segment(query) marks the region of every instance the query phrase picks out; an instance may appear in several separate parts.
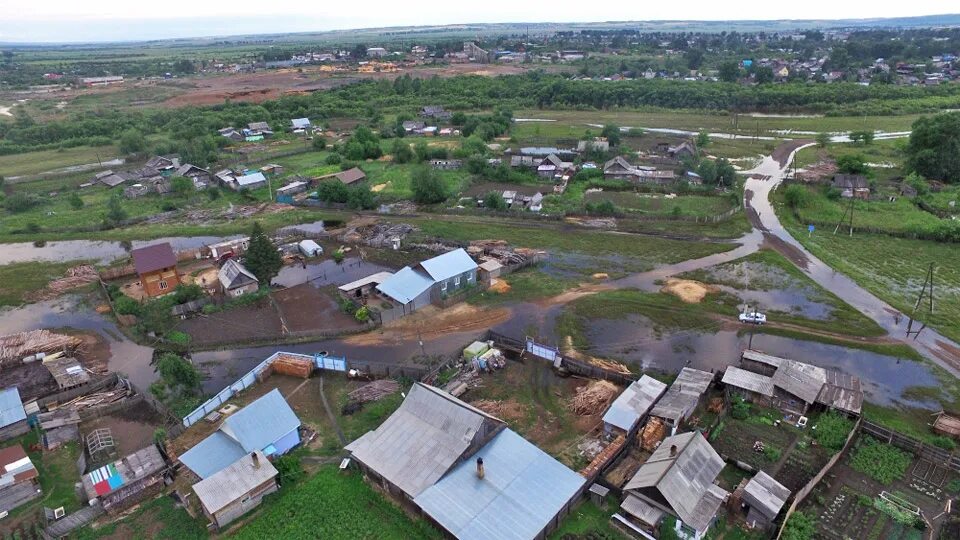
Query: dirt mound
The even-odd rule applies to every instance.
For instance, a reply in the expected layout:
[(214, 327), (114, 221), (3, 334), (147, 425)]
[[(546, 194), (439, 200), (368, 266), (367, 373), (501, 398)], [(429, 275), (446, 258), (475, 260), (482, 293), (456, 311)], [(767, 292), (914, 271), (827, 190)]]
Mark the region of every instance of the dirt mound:
[(674, 295), (686, 303), (699, 303), (704, 299), (707, 294), (718, 292), (719, 288), (698, 281), (670, 278), (660, 292)]
[(392, 182), (388, 180), (388, 182), (371, 187), (371, 191), (376, 193), (382, 191), (390, 186)]
[(591, 277), (596, 280), (604, 280), (609, 279), (609, 274), (607, 273), (593, 273)]
[(495, 279), (492, 283), (488, 290), (495, 293), (499, 294), (503, 294), (508, 292), (512, 289), (509, 283), (502, 279)]

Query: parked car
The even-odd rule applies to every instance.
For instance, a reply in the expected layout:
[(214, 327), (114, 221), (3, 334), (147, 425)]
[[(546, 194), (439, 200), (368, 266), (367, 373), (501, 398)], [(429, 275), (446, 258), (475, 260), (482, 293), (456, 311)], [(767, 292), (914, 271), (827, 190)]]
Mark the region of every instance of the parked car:
[(751, 312), (744, 312), (739, 314), (739, 321), (743, 323), (749, 323), (754, 324), (761, 325), (766, 323), (766, 318), (765, 314), (755, 311)]

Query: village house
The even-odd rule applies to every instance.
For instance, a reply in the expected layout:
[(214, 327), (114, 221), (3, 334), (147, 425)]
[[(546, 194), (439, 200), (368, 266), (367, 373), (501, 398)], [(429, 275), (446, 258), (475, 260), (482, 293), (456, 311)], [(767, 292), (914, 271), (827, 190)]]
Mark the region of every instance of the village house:
[(109, 187), (115, 187), (123, 183), (137, 178), (137, 174), (126, 172), (113, 172), (112, 170), (108, 170), (95, 174), (94, 181), (101, 183)]
[(751, 529), (769, 530), (773, 525), (777, 517), (791, 494), (789, 490), (764, 471), (758, 471), (742, 489), (737, 492), (740, 497), (742, 508), (746, 510), (746, 522)]
[(333, 178), (340, 180), (344, 185), (351, 185), (366, 180), (366, 175), (359, 167), (354, 167), (347, 170), (321, 176), (316, 178), (316, 180), (321, 181)]
[(267, 457), (271, 458), (285, 454), (300, 444), (300, 431), (301, 422), (276, 388), (253, 402), (228, 416), (223, 421), (216, 431), (180, 456), (179, 461), (200, 478), (205, 479), (216, 474), (251, 452), (260, 451)]
[(291, 119), (291, 129), (293, 133), (303, 133), (311, 130), (312, 126), (311, 121), (307, 118), (297, 118), (295, 119)]
[(385, 56), (389, 53), (385, 48), (381, 47), (371, 47), (366, 50), (366, 56), (373, 58), (380, 58)]
[(426, 126), (425, 122), (419, 121), (408, 120), (402, 122), (402, 128), (406, 134), (419, 134), (420, 130), (424, 129)]
[(250, 133), (254, 133), (259, 134), (266, 138), (272, 137), (274, 133), (272, 129), (267, 122), (259, 121), (261, 122), (253, 122), (249, 123), (247, 129)]
[(550, 154), (540, 161), (537, 168), (537, 172), (538, 176), (546, 178), (552, 178), (560, 174), (568, 168), (572, 167), (572, 163), (565, 162), (556, 155), (554, 154)]
[(259, 289), (259, 281), (256, 276), (235, 259), (232, 258), (225, 261), (223, 265), (218, 272), (218, 278), (221, 288), (221, 292), (228, 297), (236, 297), (255, 292)]
[(870, 198), (870, 188), (868, 179), (864, 175), (848, 174), (836, 174), (833, 178), (832, 184), (834, 188), (841, 190), (841, 197), (846, 198), (854, 198), (866, 200)]
[(21, 436), (29, 431), (29, 427), (26, 413), (24, 409), (19, 390), (15, 385), (4, 389), (0, 390), (0, 442), (6, 441)]
[(520, 168), (537, 169), (542, 160), (532, 156), (511, 155), (510, 167), (515, 168)]
[(672, 436), (665, 439), (624, 487), (625, 498), (620, 508), (628, 517), (619, 521), (648, 536), (659, 529), (660, 523), (667, 514), (676, 517), (676, 531), (679, 537), (694, 540), (702, 539), (714, 522), (719, 508), (729, 494), (714, 483), (724, 466), (723, 460), (700, 433), (696, 431)]
[(377, 291), (400, 306), (405, 314), (413, 312), (431, 303), (435, 303), (468, 287), (476, 284), (478, 265), (463, 249), (458, 249), (424, 261), (413, 268), (405, 267), (376, 286)]
[(154, 156), (146, 162), (145, 167), (156, 171), (160, 174), (166, 176), (172, 175), (180, 165), (178, 157)]
[(603, 178), (609, 180), (632, 180), (634, 177), (635, 167), (622, 157), (617, 156), (603, 164)]
[(453, 537), (465, 540), (493, 538), (508, 540), (542, 539), (555, 529), (585, 488), (586, 480), (508, 428), (504, 422), (436, 388), (416, 382), (399, 408), (376, 429), (365, 434), (345, 447), (367, 477), (381, 486), (406, 507), (417, 512)]
[(636, 431), (651, 409), (667, 388), (666, 384), (647, 375), (643, 375), (640, 379), (630, 384), (611, 404), (603, 417), (604, 433), (607, 438), (613, 438), (621, 434), (631, 439)]
[(765, 406), (777, 408), (788, 414), (805, 415), (812, 406), (836, 410), (857, 417), (862, 410), (863, 394), (859, 378), (816, 366), (774, 356), (748, 349), (741, 354), (741, 367), (728, 366), (721, 381), (725, 385), (728, 401), (739, 398)]
[(82, 481), (83, 490), (88, 501), (99, 501), (100, 505), (107, 513), (114, 514), (122, 511), (139, 502), (160, 492), (164, 485), (163, 477), (167, 469), (167, 465), (156, 445), (152, 444), (117, 461), (110, 463), (83, 476)]
[(685, 367), (680, 372), (675, 380), (650, 412), (650, 416), (659, 418), (672, 428), (672, 434), (676, 434), (681, 423), (689, 417), (700, 403), (701, 399), (708, 389), (713, 379), (712, 373)]
[(420, 109), (419, 116), (426, 118), (431, 118), (439, 120), (448, 120), (452, 117), (452, 113), (445, 110), (443, 106), (425, 106)]
[(667, 150), (668, 156), (677, 160), (688, 159), (695, 157), (697, 153), (696, 148), (692, 142), (688, 141), (684, 141), (677, 146), (670, 146)]
[(177, 259), (170, 244), (165, 242), (132, 250), (131, 254), (134, 266), (143, 288), (145, 294), (150, 297), (161, 296), (173, 292), (182, 281), (176, 267)]
[(243, 189), (252, 190), (258, 189), (267, 186), (267, 180), (265, 176), (262, 172), (257, 171), (235, 177), (231, 183), (226, 184), (226, 186), (234, 190), (239, 191)]
[(238, 142), (244, 140), (244, 136), (236, 128), (232, 127), (228, 127), (217, 130), (219, 135), (231, 140)]
[(591, 140), (578, 141), (577, 151), (580, 152), (596, 151), (603, 152), (610, 152), (610, 145), (608, 139), (601, 137), (597, 137)]
[(208, 185), (212, 178), (210, 171), (206, 169), (190, 164), (184, 164), (176, 170), (175, 175), (191, 179), (196, 190), (200, 190), (205, 189)]
[(41, 496), (42, 492), (38, 481), (39, 473), (21, 446), (18, 444), (0, 449), (0, 514), (5, 515), (20, 506)]
[(221, 529), (227, 525), (261, 504), (263, 497), (278, 490), (277, 478), (279, 473), (261, 451), (255, 451), (243, 456), (227, 467), (193, 485), (192, 488), (196, 494), (206, 516), (217, 529)]

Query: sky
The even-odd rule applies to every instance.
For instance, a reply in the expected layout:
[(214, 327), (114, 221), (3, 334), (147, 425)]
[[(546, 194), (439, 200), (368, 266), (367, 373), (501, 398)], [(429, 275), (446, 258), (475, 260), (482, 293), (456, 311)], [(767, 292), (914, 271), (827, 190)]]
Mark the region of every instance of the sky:
[(61, 42), (138, 40), (265, 33), (301, 32), (394, 26), (506, 22), (578, 22), (646, 20), (837, 19), (918, 16), (956, 12), (955, 0), (913, 0), (909, 2), (872, 2), (867, 9), (860, 1), (808, 0), (801, 2), (776, 2), (769, 0), (688, 0), (682, 3), (627, 0), (597, 2), (529, 0), (487, 0), (470, 4), (461, 0), (422, 0), (411, 2), (392, 0), (366, 0), (356, 3), (328, 0), (164, 0), (160, 1), (126, 0), (0, 0), (0, 42)]

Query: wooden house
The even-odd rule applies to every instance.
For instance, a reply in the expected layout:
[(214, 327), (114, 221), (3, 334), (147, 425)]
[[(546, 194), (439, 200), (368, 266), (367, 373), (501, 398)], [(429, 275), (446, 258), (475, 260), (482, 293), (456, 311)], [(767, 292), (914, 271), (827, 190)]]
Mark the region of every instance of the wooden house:
[(164, 242), (131, 251), (135, 269), (146, 295), (150, 297), (161, 296), (173, 292), (182, 281), (176, 267), (177, 259), (169, 243)]

